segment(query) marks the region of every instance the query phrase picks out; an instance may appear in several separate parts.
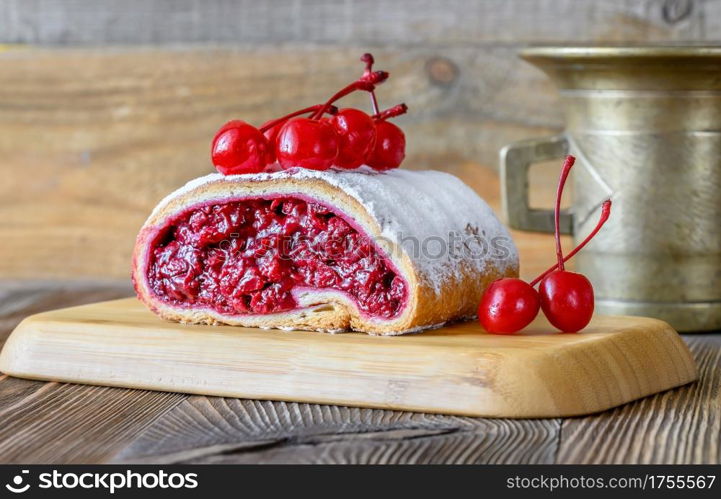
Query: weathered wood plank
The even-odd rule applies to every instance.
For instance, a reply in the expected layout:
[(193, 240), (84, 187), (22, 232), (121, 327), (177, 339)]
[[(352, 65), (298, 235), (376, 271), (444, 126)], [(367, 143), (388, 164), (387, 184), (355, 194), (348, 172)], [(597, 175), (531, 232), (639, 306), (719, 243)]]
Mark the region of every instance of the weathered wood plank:
[[(171, 50), (39, 50), (11, 51), (0, 54), (3, 67), (0, 77), (0, 152), (2, 156), (0, 194), (0, 275), (7, 277), (127, 277), (132, 244), (139, 226), (157, 201), (189, 179), (212, 171), (209, 159), (209, 141), (216, 128), (228, 119), (241, 117), (256, 124), (306, 104), (321, 101), (359, 72), (361, 48), (317, 48), (311, 52), (292, 47), (249, 50), (216, 48)], [(466, 159), (495, 165), (498, 146), (519, 138), (549, 134), (560, 125), (560, 115), (553, 105), (552, 89), (539, 72), (515, 60), (514, 49), (503, 47), (484, 53), (468, 48), (449, 50), (448, 57), (461, 69), (453, 81), (440, 84), (427, 64), (435, 55), (431, 50), (386, 50), (377, 54), (380, 64), (398, 76), (383, 87), (380, 97), (385, 106), (405, 100), (413, 112), (399, 121), (407, 132), (409, 156), (404, 167), (428, 166), (453, 171)], [(367, 107), (366, 97), (358, 95), (347, 102)], [(497, 183), (492, 190), (484, 185), (483, 194), (497, 193)], [(464, 179), (474, 181), (475, 170)]]
[(50, 2), (42, 0), (5, 0), (0, 7), (0, 40), (5, 42), (55, 44), (148, 44), (190, 42), (235, 42), (258, 43), (303, 42), (361, 44), (365, 46), (502, 42), (507, 43), (530, 42), (664, 41), (684, 39), (713, 39), (713, 33), (704, 28), (704, 13), (713, 2), (686, 0), (605, 0), (601, 2), (593, 0), (448, 0), (444, 1), (386, 0), (343, 1), (335, 0), (278, 0), (271, 2), (220, 0), (131, 0), (119, 3), (110, 0), (96, 1)]
[(164, 463), (192, 462), (217, 463), (374, 463), (493, 463), (508, 462), (551, 463), (555, 455), (560, 419), (520, 421), (481, 419), (331, 406), (193, 396), (156, 421), (131, 445), (117, 455), (114, 462), (141, 462)]
[[(0, 412), (3, 424), (0, 430), (0, 463), (103, 463), (144, 427), (184, 399), (184, 395), (177, 394), (51, 383), (41, 383), (11, 378), (7, 378), (0, 383), (0, 399), (4, 402)], [(14, 399), (6, 393), (15, 394)]]
[(332, 436), (299, 440), (298, 442), (259, 446), (254, 449), (230, 449), (217, 454), (190, 459), (185, 463), (202, 464), (503, 464), (507, 463), (522, 464), (551, 464), (555, 444), (544, 429), (525, 431), (514, 425), (513, 431), (505, 439), (492, 434), (456, 431), (396, 431), (390, 430), (373, 433), (365, 433), (348, 438), (340, 438)]
[[(0, 455), (0, 463), (81, 463), (102, 462), (124, 446), (148, 424), (184, 399), (185, 395), (27, 381), (0, 375)], [(130, 292), (128, 285), (96, 284), (36, 284), (3, 282), (0, 288), (0, 345), (17, 322), (29, 314), (44, 310), (126, 295)]]
[[(385, 104), (406, 100), (412, 113), (400, 120), (409, 136), (409, 157), (405, 166), (449, 169), (466, 160), (494, 167), (498, 148), (511, 141), (558, 131), (562, 123), (551, 84), (537, 71), (514, 56), (520, 44), (543, 42), (665, 42), (714, 40), (721, 32), (718, 3), (688, 0), (596, 1), (590, 0), (388, 1), (279, 0), (275, 2), (133, 0), (129, 3), (77, 1), (9, 0), (0, 4), (0, 42), (56, 44), (147, 44), (231, 42), (236, 46), (203, 46), (194, 48), (83, 50), (12, 50), (2, 53), (0, 80), (0, 144), (2, 184), (0, 188), (0, 275), (7, 277), (125, 277), (134, 233), (156, 200), (185, 180), (209, 171), (208, 141), (220, 123), (237, 116), (258, 123), (304, 104), (321, 100), (358, 72), (357, 55), (372, 46), (384, 66), (397, 76), (381, 92)], [(364, 101), (359, 97), (348, 101), (355, 105)]]
[(685, 335), (686, 340), (695, 356), (700, 370), (700, 380), (694, 384), (650, 397), (595, 416), (563, 420), (558, 460), (562, 463), (595, 464), (600, 463), (659, 464), (721, 464), (721, 352), (721, 338), (714, 335)]

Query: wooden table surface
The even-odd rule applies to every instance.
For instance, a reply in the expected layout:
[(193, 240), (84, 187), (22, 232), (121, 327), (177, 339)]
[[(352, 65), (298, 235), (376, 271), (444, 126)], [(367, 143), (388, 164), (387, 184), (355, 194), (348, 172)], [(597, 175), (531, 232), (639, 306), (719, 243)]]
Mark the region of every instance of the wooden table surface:
[[(609, 411), (587, 417), (535, 420), (483, 419), (296, 403), (246, 400), (29, 381), (0, 375), (0, 463), (468, 463), (721, 463), (721, 334), (693, 334), (684, 336), (700, 367), (700, 382), (640, 400)], [(132, 295), (129, 282), (38, 282), (0, 281), (0, 346), (17, 323), (26, 316), (40, 311)], [(545, 267), (553, 257), (553, 244), (549, 235), (513, 234), (522, 254), (522, 274), (529, 276)], [(475, 171), (460, 176), (475, 179), (474, 185), (496, 207), (498, 184), (494, 174)]]

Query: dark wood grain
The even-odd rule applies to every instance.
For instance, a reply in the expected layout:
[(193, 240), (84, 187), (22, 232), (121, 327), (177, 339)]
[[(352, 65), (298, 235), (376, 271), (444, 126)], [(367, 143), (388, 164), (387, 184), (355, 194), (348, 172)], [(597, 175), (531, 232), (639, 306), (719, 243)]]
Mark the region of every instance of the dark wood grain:
[[(11, 378), (0, 374), (0, 463), (91, 463), (104, 462), (126, 445), (146, 426), (159, 416), (185, 399), (186, 395), (40, 382)], [(128, 284), (54, 283), (35, 284), (4, 282), (0, 288), (0, 345), (18, 321), (26, 316), (39, 311), (129, 295), (131, 291)]]
[(6, 377), (0, 384), (0, 400), (4, 401), (0, 413), (3, 423), (0, 429), (0, 462), (45, 463), (94, 463), (105, 462), (137, 434), (145, 426), (184, 399), (184, 395), (155, 392), (28, 381)]
[(265, 463), (304, 462), (345, 464), (360, 463), (384, 464), (399, 463), (496, 463), (502, 462), (552, 463), (555, 455), (560, 419), (514, 421), (499, 419), (483, 419), (308, 404), (245, 400), (192, 396), (145, 430), (141, 436), (116, 458), (121, 462)]

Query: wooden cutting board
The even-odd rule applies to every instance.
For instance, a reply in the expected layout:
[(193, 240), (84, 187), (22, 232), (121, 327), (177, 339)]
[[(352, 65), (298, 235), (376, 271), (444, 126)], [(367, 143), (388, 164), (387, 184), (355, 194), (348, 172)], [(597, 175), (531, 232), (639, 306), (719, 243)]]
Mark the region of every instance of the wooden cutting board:
[(28, 317), (11, 334), (0, 355), (0, 372), (23, 378), (235, 397), (310, 402), (477, 416), (521, 418), (573, 416), (601, 411), (650, 394), (689, 383), (697, 378), (696, 366), (684, 342), (670, 326), (658, 320), (634, 317), (596, 317), (581, 334), (557, 334), (541, 319), (521, 334), (509, 336), (487, 335), (475, 321), (401, 337), (377, 337), (354, 333), (331, 335), (312, 332), (268, 330), (222, 326), (193, 326), (161, 321), (133, 297), (48, 312)]

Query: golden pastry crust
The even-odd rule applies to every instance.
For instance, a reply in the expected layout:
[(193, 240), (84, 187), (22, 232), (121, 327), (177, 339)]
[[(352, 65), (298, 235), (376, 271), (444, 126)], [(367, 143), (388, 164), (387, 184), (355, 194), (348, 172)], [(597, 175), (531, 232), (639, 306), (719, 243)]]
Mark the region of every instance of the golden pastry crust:
[[(457, 262), (457, 268), (440, 283), (434, 283), (423, 277), (407, 252), (397, 243), (384, 237), (380, 223), (361, 202), (341, 188), (319, 177), (281, 175), (276, 177), (269, 175), (261, 180), (241, 176), (223, 177), (219, 176), (190, 188), (182, 189), (160, 203), (145, 223), (137, 238), (133, 254), (133, 268), (132, 275), (138, 297), (153, 311), (163, 318), (184, 323), (205, 324), (223, 324), (253, 327), (303, 329), (333, 332), (349, 329), (379, 335), (398, 335), (439, 325), (451, 320), (473, 317), (483, 292), (492, 281), (505, 276), (518, 276), (518, 260), (514, 250), (507, 260), (496, 263), (488, 260), (481, 274), (472, 264), (462, 259)], [(286, 312), (258, 315), (228, 315), (209, 308), (192, 308), (168, 304), (155, 295), (149, 286), (147, 278), (149, 254), (157, 233), (169, 219), (191, 207), (209, 202), (229, 202), (245, 198), (294, 194), (322, 202), (346, 218), (351, 219), (369, 236), (393, 263), (407, 283), (408, 299), (402, 311), (391, 319), (376, 318), (360, 313), (354, 302), (340, 291), (303, 289), (294, 296), (302, 308)]]

